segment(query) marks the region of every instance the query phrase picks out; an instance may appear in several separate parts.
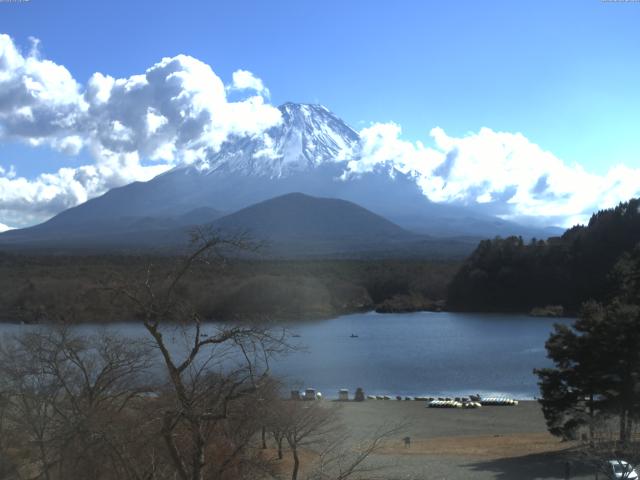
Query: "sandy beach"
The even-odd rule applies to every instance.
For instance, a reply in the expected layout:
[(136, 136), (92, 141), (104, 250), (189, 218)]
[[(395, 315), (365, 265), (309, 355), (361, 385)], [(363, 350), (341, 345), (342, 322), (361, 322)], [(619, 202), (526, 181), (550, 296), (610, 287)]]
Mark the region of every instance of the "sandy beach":
[[(340, 403), (340, 414), (354, 443), (370, 436), (382, 425), (404, 425), (397, 437), (389, 439), (373, 459), (377, 465), (389, 465), (382, 478), (395, 479), (561, 479), (565, 478), (566, 462), (572, 460), (571, 443), (563, 442), (547, 433), (543, 416), (538, 403), (533, 401), (525, 401), (516, 406), (494, 407), (484, 407), (477, 409), (438, 409), (426, 408), (426, 403), (417, 401), (369, 400), (363, 402), (350, 402)], [(571, 470), (571, 478), (576, 479), (594, 478), (594, 474), (586, 472), (573, 462)], [(404, 446), (403, 437), (411, 437), (410, 447)]]

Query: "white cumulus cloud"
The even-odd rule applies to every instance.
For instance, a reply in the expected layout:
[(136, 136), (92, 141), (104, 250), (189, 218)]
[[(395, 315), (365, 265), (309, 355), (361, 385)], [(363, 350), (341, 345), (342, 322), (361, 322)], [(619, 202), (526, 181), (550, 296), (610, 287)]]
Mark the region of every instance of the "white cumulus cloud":
[[(164, 58), (141, 73), (120, 79), (97, 71), (83, 85), (64, 67), (40, 56), (36, 39), (28, 53), (23, 53), (8, 35), (0, 35), (0, 142), (21, 142), (28, 145), (44, 145), (70, 155), (87, 152), (93, 160), (91, 164), (70, 168), (43, 166), (43, 170), (54, 171), (30, 179), (20, 176), (20, 162), (13, 158), (11, 167), (0, 157), (0, 227), (24, 227), (45, 220), (59, 212), (103, 193), (109, 189), (135, 181), (145, 181), (179, 164), (208, 159), (231, 136), (251, 136), (264, 138), (265, 132), (282, 121), (280, 111), (269, 103), (269, 91), (261, 79), (246, 70), (234, 71), (231, 83), (226, 86), (209, 65), (187, 55)], [(621, 165), (613, 166), (604, 176), (590, 173), (577, 164), (568, 164), (519, 133), (499, 132), (486, 128), (459, 137), (448, 135), (442, 128), (433, 128), (424, 143), (403, 140), (400, 125), (392, 123), (376, 123), (360, 131), (361, 142), (358, 149), (349, 150), (345, 175), (358, 175), (380, 167), (413, 175), (427, 197), (432, 201), (459, 203), (504, 218), (543, 224), (569, 225), (585, 221), (594, 210), (611, 206), (640, 194), (640, 170)]]
[(78, 123), (78, 119), (86, 108), (78, 84), (67, 69), (48, 60), (39, 59), (36, 47), (28, 56), (23, 56), (8, 35), (0, 35), (0, 139), (15, 139), (28, 141), (34, 145), (49, 140), (62, 141), (65, 137), (74, 135)]
[(232, 73), (232, 83), (228, 87), (229, 90), (254, 90), (255, 92), (268, 98), (270, 95), (269, 89), (264, 84), (262, 80), (249, 71), (240, 69)]
[(0, 35), (0, 141), (19, 141), (31, 145), (45, 145), (70, 155), (77, 155), (83, 148), (93, 156), (94, 163), (76, 168), (62, 168), (51, 174), (44, 174), (32, 179), (16, 176), (20, 163), (9, 173), (0, 168), (0, 219), (13, 225), (22, 226), (43, 220), (66, 208), (76, 205), (115, 187), (138, 180), (144, 181), (180, 163), (204, 159), (213, 152), (230, 136), (259, 135), (282, 120), (280, 111), (263, 100), (267, 89), (251, 72), (239, 71), (233, 75), (234, 84), (239, 88), (257, 92), (236, 101), (229, 101), (224, 83), (207, 64), (185, 54), (163, 59), (142, 73), (125, 78), (116, 78), (97, 72), (82, 86), (66, 68), (39, 56), (36, 40), (30, 53), (23, 54), (8, 35)]
[(426, 146), (420, 142), (411, 142), (401, 139), (401, 128), (394, 123), (379, 124), (364, 128), (360, 133), (362, 140), (362, 158), (351, 161), (348, 166), (349, 175), (373, 170), (378, 165), (389, 165), (401, 172), (414, 174), (425, 195), (434, 202), (451, 202), (467, 205), (503, 218), (544, 224), (569, 225), (585, 222), (594, 210), (613, 206), (640, 194), (640, 170), (620, 165), (612, 167), (604, 176), (587, 172), (579, 164), (569, 165), (519, 133), (497, 132), (488, 128), (460, 137), (449, 136), (442, 128), (433, 128), (430, 133), (433, 147)]

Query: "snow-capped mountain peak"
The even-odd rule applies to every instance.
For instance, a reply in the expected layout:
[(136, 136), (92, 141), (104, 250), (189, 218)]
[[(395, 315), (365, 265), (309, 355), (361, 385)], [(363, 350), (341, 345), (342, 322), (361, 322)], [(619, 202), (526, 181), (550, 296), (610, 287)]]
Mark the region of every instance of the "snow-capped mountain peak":
[(222, 170), (250, 175), (264, 176), (272, 178), (280, 178), (296, 172), (309, 170), (329, 162), (342, 162), (351, 159), (359, 153), (360, 139), (355, 131), (325, 107), (321, 105), (286, 103), (279, 107), (282, 115), (282, 122), (256, 137), (232, 138), (223, 144), (218, 152), (212, 154), (208, 158), (190, 166), (205, 174)]

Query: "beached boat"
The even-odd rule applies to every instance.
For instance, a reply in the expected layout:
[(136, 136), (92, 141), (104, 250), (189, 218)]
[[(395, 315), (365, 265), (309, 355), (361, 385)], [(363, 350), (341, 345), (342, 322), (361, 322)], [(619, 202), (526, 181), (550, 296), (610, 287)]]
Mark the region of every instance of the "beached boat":
[(481, 398), (480, 403), (484, 406), (513, 406), (518, 405), (518, 401), (516, 400), (505, 397), (488, 397), (486, 398)]

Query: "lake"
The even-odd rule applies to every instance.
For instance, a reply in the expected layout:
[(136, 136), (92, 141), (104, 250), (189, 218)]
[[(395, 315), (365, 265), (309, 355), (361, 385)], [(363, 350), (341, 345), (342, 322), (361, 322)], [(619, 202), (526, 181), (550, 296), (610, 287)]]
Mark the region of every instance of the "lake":
[[(572, 319), (551, 319), (509, 314), (480, 314), (437, 312), (424, 312), (404, 314), (378, 314), (372, 312), (298, 324), (288, 324), (287, 328), (298, 337), (292, 338), (292, 342), (305, 349), (279, 359), (272, 364), (274, 374), (283, 377), (290, 388), (315, 388), (330, 398), (337, 397), (338, 388), (348, 388), (352, 395), (356, 387), (362, 387), (366, 394), (377, 394), (421, 396), (457, 396), (479, 393), (483, 395), (507, 395), (521, 399), (531, 399), (538, 395), (537, 378), (532, 374), (532, 369), (552, 365), (546, 357), (544, 344), (555, 323), (570, 323)], [(131, 338), (142, 336), (146, 333), (139, 324), (123, 323), (108, 327)], [(28, 327), (12, 324), (2, 324), (0, 332), (11, 333)], [(102, 328), (91, 325), (77, 327), (84, 332), (92, 332)]]

